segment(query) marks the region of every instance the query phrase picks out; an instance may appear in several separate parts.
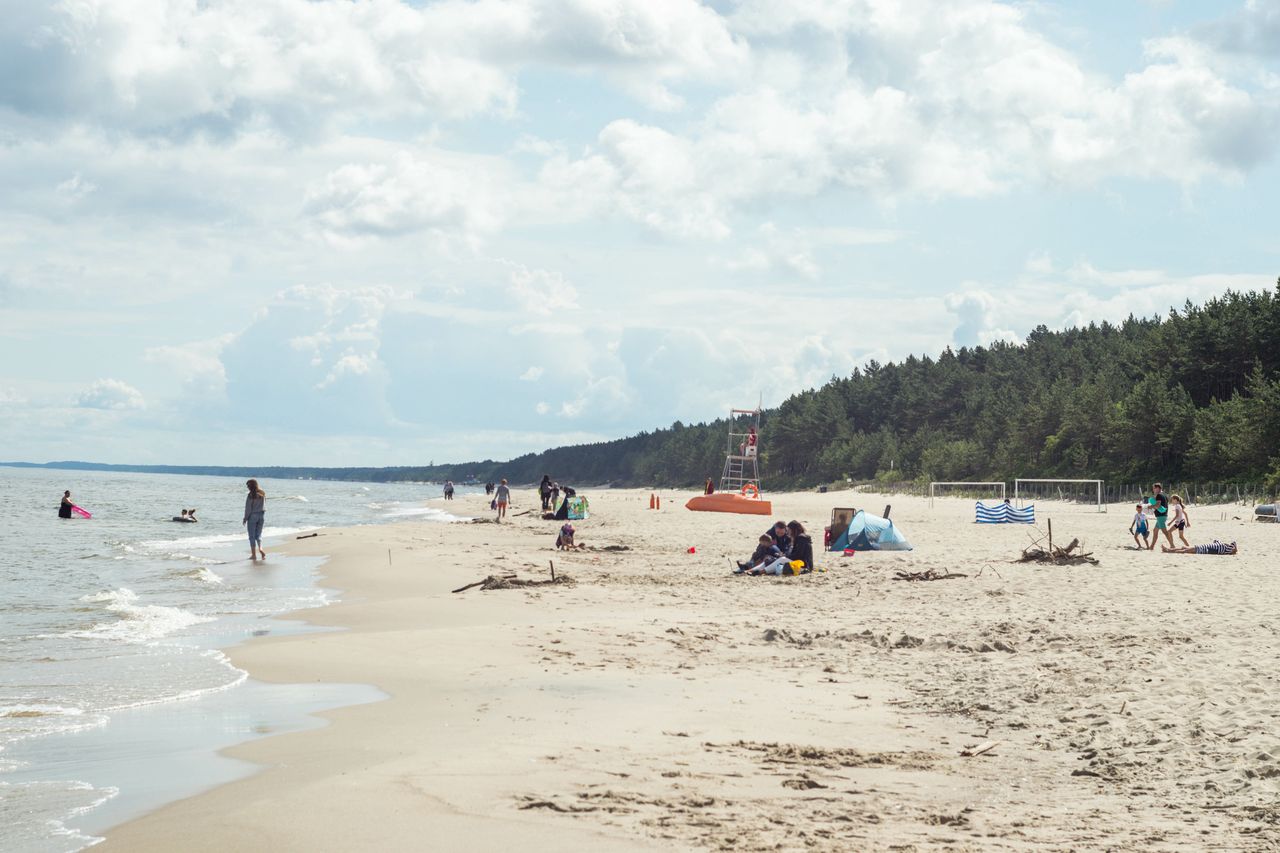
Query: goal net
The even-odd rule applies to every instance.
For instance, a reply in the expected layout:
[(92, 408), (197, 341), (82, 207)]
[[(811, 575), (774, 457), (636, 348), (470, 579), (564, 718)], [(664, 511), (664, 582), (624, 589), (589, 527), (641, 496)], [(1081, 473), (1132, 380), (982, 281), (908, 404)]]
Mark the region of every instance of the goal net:
[[(995, 496), (1002, 501), (1006, 498), (1006, 486), (1005, 482), (965, 481), (935, 481), (930, 483), (929, 499), (931, 507), (935, 497), (974, 497), (983, 498)], [(994, 494), (998, 489), (998, 495)]]
[(1095, 479), (1023, 479), (1014, 480), (1014, 503), (1020, 507), (1024, 501), (1043, 500), (1069, 502), (1092, 506), (1097, 512), (1106, 512), (1103, 481)]

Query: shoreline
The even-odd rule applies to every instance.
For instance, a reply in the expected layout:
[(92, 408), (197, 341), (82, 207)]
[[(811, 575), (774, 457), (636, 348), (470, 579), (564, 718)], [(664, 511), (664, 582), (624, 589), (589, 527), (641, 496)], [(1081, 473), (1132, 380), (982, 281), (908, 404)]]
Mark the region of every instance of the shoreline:
[[(1241, 626), (1239, 617), (1219, 635), (1172, 637), (1168, 610), (1227, 566), (1275, 589), (1262, 566), (1277, 554), (1265, 535), (1236, 523), (1242, 558), (1181, 557), (1125, 551), (1117, 518), (1052, 507), (1058, 530), (1081, 532), (1104, 559), (1103, 569), (1033, 569), (1003, 564), (1026, 537), (1019, 525), (966, 533), (968, 542), (951, 541), (973, 503), (956, 500), (933, 512), (918, 499), (890, 498), (914, 552), (819, 556), (831, 572), (786, 579), (730, 578), (723, 552), (743, 548), (769, 519), (683, 511), (684, 494), (663, 492), (664, 511), (646, 512), (647, 490), (590, 492), (594, 517), (578, 525), (581, 541), (629, 549), (559, 554), (550, 549), (555, 524), (520, 515), (510, 525), (413, 523), (324, 530), (318, 538), (288, 543), (287, 553), (326, 557), (320, 583), (344, 590), (341, 602), (305, 614), (307, 622), (346, 629), (259, 640), (231, 650), (232, 661), (259, 681), (372, 683), (388, 700), (322, 712), (326, 727), (239, 744), (223, 753), (261, 766), (256, 774), (162, 808), (107, 832), (106, 849), (342, 849), (359, 846), (628, 850), (670, 847), (856, 846), (980, 844), (992, 848), (1248, 842), (1267, 825), (1248, 810), (1275, 787), (1255, 731), (1236, 748), (1150, 737), (1145, 750), (1128, 744), (1139, 728), (1174, 726), (1212, 701), (1176, 650), (1199, 648), (1215, 666)], [(881, 498), (863, 493), (774, 495), (778, 518), (800, 517), (817, 539), (832, 504)], [(451, 594), (450, 590), (505, 569), (544, 578), (548, 559), (578, 585)], [(1126, 574), (1156, 561), (1175, 591), (1166, 599), (1125, 601)], [(893, 569), (958, 569), (970, 578), (942, 583), (893, 583)], [(453, 508), (487, 514), (484, 496), (465, 496)], [(992, 739), (1001, 744), (973, 759), (959, 754)], [(1138, 676), (1139, 663), (1165, 683), (1155, 688)], [(1185, 801), (1176, 814), (1161, 805), (1171, 793)], [(1232, 617), (1211, 611), (1202, 628)], [(537, 503), (520, 491), (515, 511)], [(1239, 642), (1276, 641), (1247, 631)], [(1211, 793), (1186, 798), (1186, 784)]]

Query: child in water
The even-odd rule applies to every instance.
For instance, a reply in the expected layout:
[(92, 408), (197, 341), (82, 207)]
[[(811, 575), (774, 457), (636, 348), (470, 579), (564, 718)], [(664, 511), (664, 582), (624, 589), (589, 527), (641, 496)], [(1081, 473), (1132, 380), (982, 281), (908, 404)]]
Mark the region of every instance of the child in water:
[(1136, 513), (1130, 526), (1129, 530), (1140, 550), (1144, 550), (1149, 549), (1147, 517), (1145, 513), (1145, 509), (1144, 504), (1140, 503), (1135, 506)]

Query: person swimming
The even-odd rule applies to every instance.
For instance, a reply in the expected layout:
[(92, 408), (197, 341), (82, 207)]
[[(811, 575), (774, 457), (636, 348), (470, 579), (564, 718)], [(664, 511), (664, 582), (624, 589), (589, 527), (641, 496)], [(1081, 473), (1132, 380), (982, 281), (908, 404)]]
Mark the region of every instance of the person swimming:
[(171, 517), (171, 521), (176, 522), (196, 523), (198, 520), (195, 515), (196, 509), (182, 509), (180, 516)]

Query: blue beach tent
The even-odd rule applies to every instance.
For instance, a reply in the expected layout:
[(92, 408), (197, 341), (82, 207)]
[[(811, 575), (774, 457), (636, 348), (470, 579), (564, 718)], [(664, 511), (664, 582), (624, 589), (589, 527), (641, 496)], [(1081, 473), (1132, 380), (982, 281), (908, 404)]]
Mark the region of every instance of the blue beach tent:
[(993, 524), (998, 523), (1020, 523), (1031, 524), (1035, 523), (1034, 504), (1029, 504), (1022, 508), (1014, 508), (1010, 504), (1002, 502), (993, 506), (988, 506), (978, 501), (975, 508), (975, 523)]
[(830, 550), (839, 551), (850, 549), (857, 551), (899, 551), (912, 550), (912, 546), (890, 520), (869, 514), (859, 509), (850, 522), (848, 528), (832, 539)]

